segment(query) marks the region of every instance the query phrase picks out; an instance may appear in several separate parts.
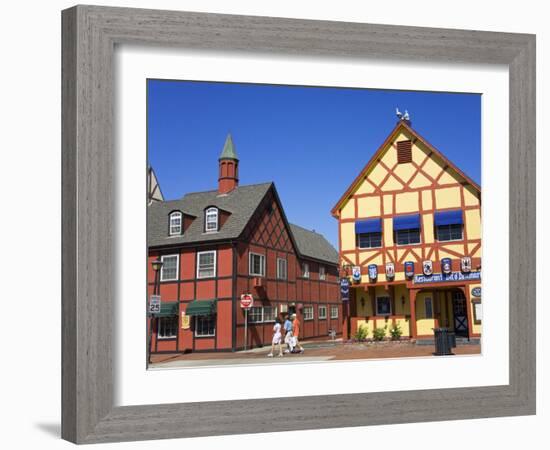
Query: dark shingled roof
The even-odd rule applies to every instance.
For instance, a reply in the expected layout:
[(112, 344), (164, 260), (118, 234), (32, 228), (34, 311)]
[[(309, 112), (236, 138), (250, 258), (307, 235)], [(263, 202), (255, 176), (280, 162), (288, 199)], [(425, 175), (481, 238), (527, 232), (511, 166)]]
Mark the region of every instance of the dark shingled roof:
[(307, 257), (338, 264), (338, 253), (331, 244), (327, 241), (323, 235), (306, 229), (294, 224), (289, 224), (300, 254)]
[[(264, 183), (255, 185), (239, 186), (229, 193), (220, 195), (217, 190), (187, 194), (179, 200), (152, 203), (148, 208), (148, 246), (154, 246), (213, 241), (238, 238), (248, 223), (254, 212), (273, 183)], [(204, 233), (204, 209), (209, 206), (215, 206), (230, 213), (229, 217), (218, 233)], [(197, 217), (182, 236), (168, 236), (168, 216), (173, 210), (178, 210), (185, 214)]]
[[(159, 202), (155, 202), (148, 206), (147, 242), (150, 247), (215, 241), (233, 239), (237, 239), (241, 234), (264, 197), (271, 188), (275, 189), (273, 183), (239, 186), (229, 193), (221, 195), (217, 190), (202, 192), (190, 193), (178, 200)], [(293, 224), (289, 224), (299, 255), (336, 264), (338, 263), (338, 253), (322, 235)], [(204, 210), (210, 206), (215, 206), (231, 214), (218, 233), (204, 233)], [(170, 212), (178, 210), (195, 218), (183, 235), (173, 236), (168, 235), (168, 219)]]

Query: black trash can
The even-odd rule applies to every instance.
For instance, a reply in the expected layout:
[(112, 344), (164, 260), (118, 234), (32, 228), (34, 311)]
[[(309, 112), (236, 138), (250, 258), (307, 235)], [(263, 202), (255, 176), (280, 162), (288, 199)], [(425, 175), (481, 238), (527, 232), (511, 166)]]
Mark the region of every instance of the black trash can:
[(456, 343), (455, 334), (449, 332), (448, 328), (434, 328), (435, 350), (435, 355), (439, 356), (448, 355), (452, 355), (451, 348), (455, 347)]

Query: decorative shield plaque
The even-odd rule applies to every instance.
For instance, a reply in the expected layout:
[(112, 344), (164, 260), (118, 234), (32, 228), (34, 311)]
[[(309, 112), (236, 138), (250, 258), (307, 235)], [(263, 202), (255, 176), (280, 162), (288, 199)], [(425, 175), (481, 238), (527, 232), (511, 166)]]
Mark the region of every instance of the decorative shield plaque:
[(426, 276), (431, 276), (433, 273), (433, 264), (431, 260), (427, 260), (423, 261), (423, 274)]
[(404, 264), (404, 269), (406, 278), (407, 277), (413, 277), (414, 275), (414, 262), (410, 261), (406, 261)]
[(377, 278), (377, 265), (375, 264), (370, 264), (368, 267), (368, 271), (369, 279), (374, 280)]
[(354, 282), (360, 282), (361, 280), (361, 268), (358, 266), (354, 266), (352, 269), (352, 278)]
[(461, 271), (466, 273), (471, 271), (472, 264), (471, 259), (471, 257), (467, 256), (461, 258)]
[(394, 263), (392, 262), (388, 262), (385, 267), (386, 271), (386, 275), (387, 279), (393, 279), (395, 275), (395, 270)]
[(443, 273), (448, 274), (452, 272), (452, 262), (451, 258), (445, 258), (441, 259), (441, 269)]

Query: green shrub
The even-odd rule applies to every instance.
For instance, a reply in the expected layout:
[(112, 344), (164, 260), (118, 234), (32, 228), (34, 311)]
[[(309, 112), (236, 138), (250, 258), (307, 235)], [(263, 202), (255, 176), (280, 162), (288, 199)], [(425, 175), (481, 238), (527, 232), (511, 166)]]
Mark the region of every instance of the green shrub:
[(402, 335), (402, 331), (398, 322), (390, 329), (390, 333), (392, 340), (399, 340)]
[(375, 328), (373, 332), (373, 337), (375, 341), (381, 341), (384, 339), (386, 331), (386, 327), (382, 328)]
[(367, 338), (368, 332), (368, 327), (364, 325), (360, 325), (355, 333), (354, 338), (355, 340), (359, 341), (363, 341)]

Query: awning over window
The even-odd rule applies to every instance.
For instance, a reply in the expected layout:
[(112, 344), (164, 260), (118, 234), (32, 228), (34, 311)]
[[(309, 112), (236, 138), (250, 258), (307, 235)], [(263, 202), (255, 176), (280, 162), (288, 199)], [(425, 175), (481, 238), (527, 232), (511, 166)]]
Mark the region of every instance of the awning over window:
[(381, 232), (382, 230), (382, 222), (380, 218), (372, 218), (374, 219), (369, 219), (355, 222), (355, 233), (358, 234), (368, 233)]
[(453, 210), (451, 211), (436, 211), (434, 217), (434, 221), (436, 226), (444, 225), (463, 224), (462, 211), (460, 210)]
[(186, 315), (197, 316), (207, 316), (212, 314), (216, 312), (216, 300), (195, 300), (190, 303), (187, 307), (186, 311)]
[(155, 317), (165, 317), (177, 315), (179, 311), (178, 302), (161, 302), (161, 308), (160, 313), (155, 314)]
[(393, 229), (395, 230), (418, 229), (420, 229), (420, 215), (416, 214), (411, 215), (407, 215), (399, 216), (393, 218)]

